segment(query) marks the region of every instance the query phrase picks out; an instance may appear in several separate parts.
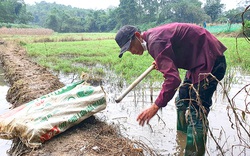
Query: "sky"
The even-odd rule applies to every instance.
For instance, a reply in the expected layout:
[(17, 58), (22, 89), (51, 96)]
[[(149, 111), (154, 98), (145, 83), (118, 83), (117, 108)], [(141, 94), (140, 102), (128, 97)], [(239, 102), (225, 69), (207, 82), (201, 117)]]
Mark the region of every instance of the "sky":
[[(94, 10), (101, 9), (105, 9), (111, 6), (118, 6), (120, 1), (121, 0), (25, 0), (23, 1), (27, 4), (35, 4), (35, 2), (39, 2), (44, 1), (52, 3), (55, 2), (58, 4), (70, 5), (73, 7), (75, 7), (87, 9), (96, 9)], [(226, 4), (226, 8), (225, 9), (227, 10), (235, 8), (237, 4), (240, 0), (221, 0), (221, 3)], [(200, 0), (204, 2), (206, 0)]]

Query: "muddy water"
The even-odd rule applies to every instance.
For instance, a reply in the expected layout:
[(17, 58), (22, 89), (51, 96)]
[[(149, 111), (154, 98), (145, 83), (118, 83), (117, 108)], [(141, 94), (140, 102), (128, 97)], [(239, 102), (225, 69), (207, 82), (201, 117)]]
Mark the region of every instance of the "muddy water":
[[(166, 107), (159, 111), (157, 115), (152, 118), (149, 124), (141, 128), (136, 121), (137, 115), (142, 111), (151, 105), (151, 97), (153, 97), (153, 101), (156, 99), (159, 92), (160, 84), (155, 84), (153, 91), (144, 83), (140, 84), (135, 88), (119, 103), (115, 103), (115, 99), (125, 90), (128, 85), (122, 83), (114, 74), (110, 74), (105, 77), (105, 81), (103, 83), (104, 90), (107, 92), (108, 102), (107, 108), (103, 111), (96, 114), (101, 119), (110, 123), (114, 123), (119, 125), (123, 135), (128, 137), (145, 143), (156, 151), (162, 156), (171, 155), (182, 156), (184, 151), (186, 138), (186, 135), (176, 132), (176, 108), (173, 100), (170, 101)], [(236, 146), (241, 143), (239, 137), (238, 139), (236, 128), (232, 129), (227, 112), (227, 108), (229, 103), (227, 99), (222, 96), (223, 88), (219, 85), (213, 99), (214, 102), (209, 115), (210, 128), (212, 133), (208, 135), (207, 146), (207, 156), (212, 155), (222, 155), (216, 146), (216, 142), (218, 143), (225, 155), (250, 155), (250, 149), (246, 149), (243, 147)], [(243, 76), (244, 74), (233, 71), (232, 74), (234, 78), (228, 95), (231, 100), (241, 88), (250, 83), (250, 76)], [(249, 97), (245, 102), (246, 95), (244, 92), (234, 98), (236, 107), (245, 110), (245, 103), (249, 103)], [(245, 133), (240, 134), (245, 140), (248, 145), (250, 144), (250, 137)], [(71, 83), (70, 76), (65, 77), (61, 76), (61, 80), (67, 83)], [(234, 124), (235, 122), (233, 113), (230, 110), (230, 116), (232, 120)], [(250, 119), (246, 118), (248, 125), (250, 124)], [(106, 71), (106, 73), (114, 73), (111, 71)], [(122, 88), (118, 87), (122, 85)]]
[[(149, 86), (144, 83), (141, 83), (134, 89), (119, 103), (115, 103), (115, 98), (119, 96), (128, 85), (119, 80), (114, 74), (109, 74), (104, 78), (103, 87), (107, 94), (108, 104), (105, 110), (96, 114), (101, 119), (110, 123), (118, 124), (123, 135), (135, 140), (143, 142), (163, 156), (170, 155), (182, 155), (185, 147), (185, 135), (180, 133), (180, 134), (176, 132), (176, 109), (173, 100), (169, 102), (167, 106), (160, 111), (158, 113), (150, 122), (149, 125), (145, 125), (144, 127), (139, 126), (136, 120), (138, 114), (151, 105), (151, 96), (155, 100), (159, 92), (160, 84), (155, 84), (153, 90), (149, 89)], [(213, 100), (215, 100), (209, 116), (210, 128), (212, 132), (212, 136), (208, 135), (207, 148), (208, 153), (205, 155), (221, 155), (212, 137), (213, 136), (221, 147), (225, 155), (250, 155), (250, 149), (245, 149), (237, 146), (232, 148), (233, 145), (241, 144), (238, 138), (236, 129), (232, 129), (227, 113), (228, 100), (222, 98), (222, 93), (221, 95), (222, 88), (219, 86)], [(250, 83), (250, 76), (244, 76), (240, 73), (236, 73), (234, 80), (236, 83), (232, 85), (228, 96), (231, 98), (244, 86)], [(5, 96), (8, 88), (4, 82), (2, 76), (0, 76), (0, 92), (1, 90), (0, 98), (5, 107), (1, 104), (1, 108), (0, 113), (2, 113), (8, 109), (8, 104), (5, 100)], [(236, 99), (237, 107), (244, 109), (246, 94), (240, 94)], [(69, 75), (67, 76), (59, 74), (61, 81), (68, 84), (73, 82), (74, 75)], [(10, 141), (5, 142), (1, 139), (0, 150), (3, 154), (10, 146)], [(244, 133), (241, 134), (247, 143), (250, 144), (249, 136)], [(230, 115), (234, 121), (233, 115), (231, 112)], [(249, 125), (250, 119), (246, 118)], [(105, 71), (108, 73), (114, 73), (111, 71)]]
[[(176, 133), (176, 110), (174, 100), (171, 100), (165, 108), (158, 112), (158, 115), (153, 117), (148, 125), (141, 127), (136, 121), (137, 115), (142, 111), (151, 105), (151, 94), (149, 87), (144, 84), (140, 84), (132, 91), (118, 104), (114, 102), (114, 99), (119, 96), (126, 87), (126, 84), (123, 89), (117, 87), (117, 78), (113, 75), (108, 75), (104, 83), (104, 87), (109, 99), (108, 106), (104, 111), (98, 114), (99, 117), (111, 123), (115, 123), (120, 125), (122, 134), (131, 138), (142, 141), (157, 151), (161, 155), (182, 155), (185, 147), (185, 142), (186, 136), (181, 133)], [(205, 155), (221, 155), (217, 148), (215, 141), (211, 138), (214, 138), (222, 148), (225, 155), (250, 155), (250, 149), (241, 148), (236, 145), (241, 144), (238, 138), (236, 128), (232, 129), (227, 112), (227, 107), (229, 103), (227, 99), (223, 99), (222, 92), (223, 88), (219, 85), (213, 99), (214, 103), (208, 118), (210, 123), (210, 127), (212, 134), (208, 136), (207, 145), (207, 149), (208, 153)], [(242, 73), (236, 73), (235, 71), (231, 73), (234, 77), (233, 82), (236, 83), (232, 85), (229, 94), (230, 100), (241, 88), (250, 83), (250, 76), (242, 76)], [(235, 100), (236, 107), (245, 110), (245, 103), (249, 103), (249, 98), (245, 101), (246, 97), (246, 93), (244, 92), (236, 97)], [(245, 133), (241, 134), (249, 146), (250, 142), (250, 137)], [(160, 89), (153, 89), (153, 101), (156, 99)], [(233, 122), (235, 121), (232, 111), (229, 112)], [(250, 124), (250, 119), (246, 118), (248, 125)], [(155, 84), (154, 87), (162, 87), (158, 84)], [(248, 128), (249, 132), (249, 126), (243, 125)], [(233, 144), (237, 146), (232, 148)]]
[[(5, 98), (8, 90), (9, 88), (4, 80), (4, 77), (2, 68), (0, 65), (0, 114), (1, 114), (8, 111), (10, 106), (10, 105), (6, 100)], [(0, 139), (0, 150), (1, 156), (7, 155), (6, 152), (6, 151), (11, 148), (10, 147), (12, 142), (9, 140), (4, 140)]]

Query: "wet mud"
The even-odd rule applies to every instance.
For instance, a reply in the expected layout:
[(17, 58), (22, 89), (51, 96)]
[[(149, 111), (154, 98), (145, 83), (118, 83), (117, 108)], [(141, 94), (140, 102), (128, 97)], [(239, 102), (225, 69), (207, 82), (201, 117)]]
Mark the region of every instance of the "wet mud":
[[(62, 155), (66, 156), (68, 155), (72, 156), (77, 155), (103, 155), (101, 156), (110, 155), (145, 155), (145, 151), (149, 155), (157, 155), (142, 143), (130, 140), (122, 136), (119, 132), (119, 128), (114, 125), (109, 125), (102, 121), (99, 121), (94, 115), (79, 124), (69, 129), (65, 132), (47, 141), (38, 149), (31, 149), (27, 147), (17, 138), (13, 140), (12, 148), (8, 151), (12, 155), (27, 155), (31, 156), (40, 155), (48, 155), (53, 156)], [(58, 89), (65, 85), (54, 75), (47, 69), (34, 62), (28, 57), (24, 48), (23, 48), (13, 41), (6, 41), (0, 40), (0, 61), (3, 67), (5, 78), (10, 87), (7, 94), (6, 99), (8, 102), (12, 104), (13, 108), (21, 105)]]

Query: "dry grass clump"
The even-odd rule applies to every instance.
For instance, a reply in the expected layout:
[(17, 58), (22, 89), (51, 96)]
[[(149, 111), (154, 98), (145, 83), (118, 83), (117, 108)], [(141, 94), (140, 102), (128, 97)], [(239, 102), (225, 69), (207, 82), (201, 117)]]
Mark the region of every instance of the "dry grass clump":
[(69, 42), (82, 41), (86, 41), (101, 40), (110, 40), (114, 38), (112, 37), (105, 37), (93, 39), (94, 38), (84, 37), (79, 37), (75, 36), (77, 37), (68, 37), (52, 38), (47, 37), (41, 38), (37, 38), (33, 40), (34, 43), (38, 43), (51, 42)]
[(39, 28), (10, 28), (2, 27), (4, 28), (0, 28), (0, 34), (7, 35), (51, 35), (55, 32), (51, 29)]

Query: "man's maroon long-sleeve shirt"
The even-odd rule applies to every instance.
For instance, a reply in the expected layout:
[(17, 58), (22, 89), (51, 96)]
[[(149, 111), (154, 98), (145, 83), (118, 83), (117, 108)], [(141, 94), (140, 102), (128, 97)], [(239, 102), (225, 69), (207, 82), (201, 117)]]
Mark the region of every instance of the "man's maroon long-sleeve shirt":
[(181, 82), (180, 75), (179, 77), (178, 67), (189, 71), (187, 73), (187, 78), (191, 79), (193, 84), (198, 82), (205, 78), (205, 77), (201, 75), (199, 76), (200, 73), (210, 73), (214, 65), (215, 61), (218, 56), (223, 56), (224, 51), (226, 51), (226, 47), (210, 33), (205, 29), (199, 26), (193, 24), (181, 23), (172, 23), (153, 28), (146, 31), (142, 34), (142, 38), (147, 42), (147, 47), (150, 54), (154, 59), (157, 65), (159, 71), (162, 72), (165, 79), (160, 93), (157, 98), (155, 102), (156, 106), (162, 107), (166, 106), (168, 102), (172, 99), (175, 93)]

